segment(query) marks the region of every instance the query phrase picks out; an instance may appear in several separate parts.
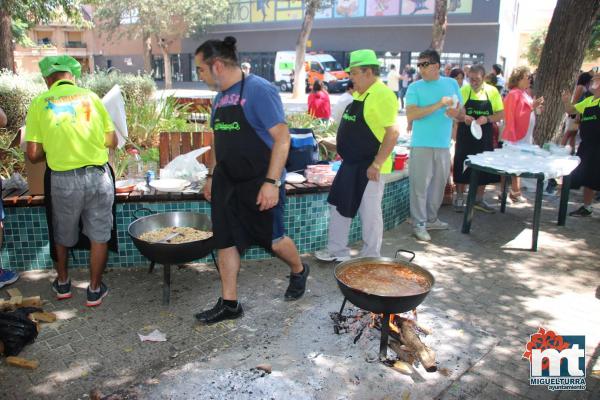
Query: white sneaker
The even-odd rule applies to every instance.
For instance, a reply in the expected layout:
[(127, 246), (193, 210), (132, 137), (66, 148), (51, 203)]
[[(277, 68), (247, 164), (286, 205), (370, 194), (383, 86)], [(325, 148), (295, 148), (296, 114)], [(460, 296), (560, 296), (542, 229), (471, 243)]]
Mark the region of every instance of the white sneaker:
[(511, 199), (512, 203), (526, 203), (527, 201), (527, 199), (523, 196), (522, 196), (521, 192), (513, 193), (515, 192), (510, 191), (509, 194), (509, 198)]
[(438, 218), (433, 222), (427, 222), (425, 225), (427, 230), (445, 230), (449, 229), (449, 227), (448, 223), (442, 221)]
[(431, 237), (427, 231), (425, 224), (418, 224), (414, 226), (413, 232), (416, 238), (421, 241), (425, 241), (427, 242), (431, 241)]
[(453, 201), (453, 205), (454, 211), (460, 213), (464, 212), (465, 207), (464, 198), (462, 197), (456, 196)]
[(314, 253), (316, 259), (322, 261), (331, 262), (333, 261), (338, 262), (342, 262), (350, 260), (352, 258), (349, 256), (336, 256), (331, 254), (326, 250), (319, 250)]
[(474, 208), (478, 210), (483, 212), (492, 214), (496, 212), (497, 211), (484, 200), (479, 200), (474, 203)]

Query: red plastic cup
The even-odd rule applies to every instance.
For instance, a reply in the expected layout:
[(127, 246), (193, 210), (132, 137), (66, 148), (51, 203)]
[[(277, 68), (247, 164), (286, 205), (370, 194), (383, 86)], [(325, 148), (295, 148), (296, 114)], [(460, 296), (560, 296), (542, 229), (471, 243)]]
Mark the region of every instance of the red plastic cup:
[(394, 165), (394, 170), (403, 170), (405, 167), (406, 162), (408, 158), (408, 155), (406, 154), (400, 154), (395, 156)]

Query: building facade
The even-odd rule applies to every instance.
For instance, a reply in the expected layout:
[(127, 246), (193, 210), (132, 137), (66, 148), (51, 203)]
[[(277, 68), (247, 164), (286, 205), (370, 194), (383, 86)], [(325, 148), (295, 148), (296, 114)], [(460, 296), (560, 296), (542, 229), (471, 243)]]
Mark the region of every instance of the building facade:
[[(317, 11), (307, 51), (331, 54), (345, 67), (350, 52), (357, 49), (370, 48), (376, 51), (383, 65), (387, 67), (391, 64), (401, 67), (407, 64), (414, 65), (419, 52), (429, 47), (431, 41), (434, 0), (331, 0), (329, 7)], [(230, 0), (231, 6), (209, 33), (201, 37), (173, 40), (170, 57), (174, 82), (197, 80), (193, 63), (195, 49), (204, 40), (232, 35), (237, 38), (241, 60), (250, 62), (254, 73), (273, 82), (275, 53), (281, 50), (294, 50), (304, 13), (304, 0)], [(519, 5), (525, 0), (448, 0), (449, 16), (442, 63), (451, 63), (457, 66), (481, 63), (488, 69), (495, 63), (502, 64), (507, 71), (517, 66), (519, 34), (518, 29)], [(64, 28), (62, 33), (49, 33), (41, 27), (32, 34), (38, 48), (18, 49), (22, 65), (26, 67), (45, 55), (63, 52), (77, 56), (89, 70), (114, 68), (123, 72), (136, 73), (143, 71), (143, 58), (144, 44), (141, 38), (128, 39), (127, 35), (113, 35), (111, 39), (99, 27), (88, 33), (82, 30), (80, 39), (77, 32)], [(164, 59), (153, 45), (153, 75), (158, 81), (164, 78)], [(48, 48), (45, 41), (55, 43), (54, 49)], [(29, 51), (27, 58), (22, 56)]]
[[(83, 72), (89, 72), (94, 70), (95, 36), (93, 30), (79, 27), (64, 21), (59, 21), (44, 25), (39, 25), (35, 27), (28, 32), (28, 36), (33, 45), (29, 46), (16, 45), (14, 53), (15, 65), (16, 72), (39, 72), (38, 63), (45, 56), (66, 54), (72, 56), (81, 63)], [(82, 10), (84, 20), (91, 21), (90, 7), (84, 7)]]
[[(375, 50), (385, 66), (392, 64), (401, 67), (409, 63), (414, 66), (419, 52), (429, 47), (431, 41), (434, 0), (333, 0), (330, 6), (317, 12), (310, 38), (308, 51), (329, 53), (345, 66), (350, 52), (357, 49), (368, 48)], [(230, 35), (237, 37), (241, 60), (250, 62), (255, 73), (272, 81), (275, 53), (280, 50), (294, 50), (304, 11), (302, 1), (275, 0), (231, 0), (230, 11), (210, 33), (201, 38), (184, 39), (182, 43), (183, 54), (192, 54), (199, 43), (207, 39), (220, 38)], [(510, 70), (515, 66), (518, 56), (515, 44), (518, 40), (517, 27), (519, 0), (448, 0), (449, 17), (442, 62), (459, 66), (481, 63), (488, 69), (497, 62)]]

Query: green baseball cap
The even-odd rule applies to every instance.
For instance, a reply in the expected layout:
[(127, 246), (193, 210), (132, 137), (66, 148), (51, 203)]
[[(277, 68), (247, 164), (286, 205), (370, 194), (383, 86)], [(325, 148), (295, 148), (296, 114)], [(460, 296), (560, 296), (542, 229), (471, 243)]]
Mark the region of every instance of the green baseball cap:
[(350, 57), (350, 62), (349, 67), (345, 69), (346, 72), (350, 72), (350, 69), (354, 67), (365, 66), (379, 66), (380, 64), (378, 60), (374, 51), (369, 49), (361, 49), (363, 50), (358, 50), (351, 52)]
[(44, 78), (56, 72), (70, 72), (73, 76), (78, 77), (81, 75), (81, 64), (77, 60), (70, 56), (66, 55), (60, 55), (58, 56), (48, 56), (39, 61), (39, 67)]

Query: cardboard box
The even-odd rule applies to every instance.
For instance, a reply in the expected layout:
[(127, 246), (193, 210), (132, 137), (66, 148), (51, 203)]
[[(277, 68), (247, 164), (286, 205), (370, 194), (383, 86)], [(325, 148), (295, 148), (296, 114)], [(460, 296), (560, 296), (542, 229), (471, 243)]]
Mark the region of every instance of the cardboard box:
[(44, 176), (46, 168), (46, 164), (42, 162), (34, 164), (25, 156), (25, 169), (27, 176), (27, 180), (29, 188), (29, 195), (44, 195)]
[[(27, 176), (27, 180), (29, 188), (29, 195), (44, 195), (44, 176), (46, 168), (45, 162), (40, 162), (35, 164), (31, 162), (25, 153), (25, 170)], [(20, 145), (21, 149), (25, 152), (26, 150), (25, 133), (25, 129), (23, 126), (20, 130)]]

